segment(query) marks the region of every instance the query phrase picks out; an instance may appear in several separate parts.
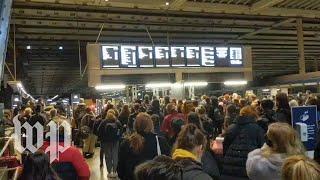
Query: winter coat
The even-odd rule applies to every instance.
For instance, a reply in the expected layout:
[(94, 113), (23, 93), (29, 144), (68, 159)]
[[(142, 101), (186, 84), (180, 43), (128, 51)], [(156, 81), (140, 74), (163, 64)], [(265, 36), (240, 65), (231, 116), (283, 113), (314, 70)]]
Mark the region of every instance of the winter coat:
[(217, 160), (216, 159), (213, 152), (211, 151), (206, 150), (203, 154), (201, 159), (203, 171), (208, 174), (215, 179), (219, 179), (220, 175), (220, 173)]
[(317, 137), (317, 141), (314, 153), (314, 160), (318, 162), (320, 165), (320, 129), (319, 129)]
[(289, 124), (290, 125), (292, 125), (291, 118), (291, 113), (290, 109), (278, 109), (277, 111), (276, 109), (275, 115), (274, 117), (277, 122), (285, 122)]
[(212, 179), (208, 174), (204, 172), (202, 168), (202, 164), (199, 162), (193, 160), (189, 158), (185, 158), (177, 160), (177, 163), (181, 165), (182, 168), (183, 166), (183, 180), (212, 180)]
[[(134, 170), (136, 166), (148, 160), (151, 160), (158, 155), (157, 153), (157, 149), (156, 134), (150, 133), (146, 134), (143, 134), (144, 140), (144, 147), (141, 153), (135, 153), (131, 147), (130, 148), (130, 144), (129, 139), (125, 139), (120, 145), (119, 152), (119, 159), (118, 166), (117, 170), (119, 178), (122, 180), (132, 180), (134, 176)], [(170, 149), (165, 139), (161, 137), (159, 137), (159, 141), (161, 152), (161, 154), (166, 155), (168, 156), (170, 153)]]
[[(108, 136), (110, 132), (108, 132), (106, 127), (108, 123), (114, 123), (108, 120), (102, 120), (102, 121), (99, 126), (98, 129), (98, 134), (99, 140), (103, 143), (105, 143), (110, 142), (109, 138), (106, 137)], [(111, 141), (115, 142), (119, 141), (121, 138), (123, 131), (123, 127), (121, 123), (117, 120), (115, 123), (116, 126), (115, 127), (119, 130), (118, 139), (114, 139)]]
[(266, 133), (268, 129), (268, 126), (272, 123), (276, 122), (275, 117), (275, 113), (272, 109), (271, 111), (266, 112), (262, 114), (260, 118), (258, 119), (257, 123), (264, 131)]
[(251, 180), (281, 180), (281, 170), (283, 163), (288, 156), (286, 154), (282, 154), (276, 153), (272, 154), (268, 157), (267, 158), (262, 155), (262, 150), (263, 148), (267, 148), (267, 145), (264, 145), (261, 149), (257, 149), (253, 151), (248, 154), (248, 158), (246, 164), (246, 168), (248, 176)]
[(223, 144), (224, 158), (223, 169), (222, 174), (237, 177), (242, 177), (247, 178), (246, 168), (246, 164), (248, 153), (255, 149), (260, 148), (264, 143), (264, 131), (257, 124), (254, 117), (249, 117), (241, 116), (237, 118), (237, 123), (230, 125), (226, 133)]

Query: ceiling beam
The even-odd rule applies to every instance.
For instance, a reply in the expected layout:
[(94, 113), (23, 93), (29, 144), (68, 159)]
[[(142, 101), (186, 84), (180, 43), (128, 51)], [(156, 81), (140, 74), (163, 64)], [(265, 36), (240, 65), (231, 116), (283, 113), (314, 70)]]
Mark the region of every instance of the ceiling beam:
[(269, 8), (285, 0), (261, 0), (257, 2), (253, 4), (252, 3), (251, 10), (254, 11), (258, 11)]
[(239, 39), (239, 40), (247, 38), (257, 34), (265, 32), (271, 30), (272, 28), (276, 28), (284, 24), (290, 23), (296, 20), (295, 18), (290, 18), (276, 23), (274, 24), (270, 27), (262, 28), (246, 34), (238, 37), (237, 39)]

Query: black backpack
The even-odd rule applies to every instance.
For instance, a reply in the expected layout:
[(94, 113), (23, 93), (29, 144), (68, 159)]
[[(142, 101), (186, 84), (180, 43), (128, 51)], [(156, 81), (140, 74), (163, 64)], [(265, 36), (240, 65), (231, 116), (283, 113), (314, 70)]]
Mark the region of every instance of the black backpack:
[(102, 135), (102, 139), (106, 142), (111, 142), (118, 141), (121, 137), (121, 127), (116, 123), (106, 123), (104, 129), (104, 133)]

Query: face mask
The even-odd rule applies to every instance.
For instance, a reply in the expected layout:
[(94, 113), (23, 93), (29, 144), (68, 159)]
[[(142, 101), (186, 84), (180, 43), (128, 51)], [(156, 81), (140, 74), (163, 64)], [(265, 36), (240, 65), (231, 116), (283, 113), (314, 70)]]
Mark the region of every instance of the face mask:
[(265, 135), (265, 140), (266, 144), (270, 147), (273, 147), (272, 141), (269, 139), (267, 135)]

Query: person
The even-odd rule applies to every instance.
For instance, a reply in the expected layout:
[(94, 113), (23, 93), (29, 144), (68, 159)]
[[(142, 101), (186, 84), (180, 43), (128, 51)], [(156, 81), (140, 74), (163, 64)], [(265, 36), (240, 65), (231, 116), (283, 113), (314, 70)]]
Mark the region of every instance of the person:
[(57, 134), (59, 134), (58, 138), (56, 138), (56, 141), (54, 145), (50, 145), (51, 141), (50, 137), (46, 138), (43, 145), (40, 149), (44, 151), (47, 151), (49, 156), (51, 152), (56, 152), (56, 146), (58, 142), (59, 146), (66, 148), (63, 152), (61, 151), (58, 152), (58, 156), (59, 158), (54, 160), (51, 164), (53, 165), (55, 170), (60, 178), (63, 179), (72, 179), (76, 178), (79, 180), (89, 180), (90, 178), (90, 170), (88, 165), (86, 161), (79, 150), (74, 146), (67, 144), (65, 144), (65, 138), (70, 138), (71, 140), (71, 128), (68, 122), (61, 120), (63, 121), (56, 121), (59, 126), (59, 128)]
[(24, 118), (25, 118), (28, 123), (30, 118), (31, 118), (33, 111), (30, 107), (29, 107), (25, 109), (24, 112)]
[(262, 109), (262, 113), (260, 117), (258, 118), (257, 123), (266, 133), (268, 129), (268, 126), (272, 123), (276, 122), (275, 117), (275, 111), (273, 110), (274, 106), (274, 102), (273, 101), (269, 99), (265, 99), (264, 101), (263, 99), (260, 105), (261, 109)]
[(248, 154), (248, 158), (246, 164), (246, 168), (248, 176), (251, 180), (270, 180), (268, 179), (277, 180), (281, 180), (281, 168), (286, 158), (295, 155), (304, 155), (305, 151), (304, 147), (298, 135), (294, 129), (286, 123), (274, 123), (270, 124), (267, 132), (265, 136), (266, 142), (261, 149), (257, 149), (253, 151)]
[(108, 173), (108, 177), (112, 178), (117, 177), (116, 171), (117, 169), (118, 161), (118, 157), (119, 143), (120, 139), (122, 136), (122, 126), (120, 122), (117, 118), (112, 112), (110, 109), (107, 113), (106, 119), (101, 123), (98, 132), (99, 130), (99, 138), (101, 141), (101, 148), (103, 151), (105, 156), (105, 160), (107, 168)]
[(185, 119), (187, 119), (189, 113), (191, 112), (195, 112), (195, 107), (193, 103), (193, 101), (185, 101), (183, 105), (182, 112), (185, 116)]
[(126, 132), (126, 130), (130, 114), (129, 105), (125, 104), (126, 105), (123, 105), (118, 119), (122, 125), (124, 129), (124, 132)]
[(231, 124), (235, 124), (236, 122), (237, 117), (238, 119), (239, 113), (237, 110), (237, 107), (233, 104), (229, 104), (226, 109), (226, 115), (224, 119), (224, 124), (223, 126), (224, 130), (228, 129), (228, 128)]
[(132, 115), (131, 113), (129, 117), (128, 124), (129, 132), (133, 132), (134, 120), (135, 122), (136, 116), (139, 114), (140, 110), (139, 112), (140, 108), (140, 104), (139, 103), (135, 103), (133, 106), (133, 110)]
[(164, 98), (164, 102), (162, 107), (163, 111), (163, 115), (166, 116), (171, 112), (167, 112), (166, 106), (167, 108), (167, 106), (170, 102), (170, 97), (169, 96), (165, 96)]
[(278, 93), (276, 96), (276, 106), (275, 119), (280, 122), (285, 122), (291, 125), (291, 110), (289, 104), (288, 98), (286, 93)]
[(83, 150), (82, 150), (84, 158), (89, 158), (93, 157), (95, 148), (96, 140), (97, 142), (97, 137), (93, 132), (93, 126), (95, 122), (95, 116), (91, 108), (87, 107), (86, 109), (86, 113), (83, 117), (81, 121), (81, 127), (87, 126), (90, 131), (88, 137), (84, 139), (83, 146)]
[(148, 112), (152, 115), (155, 114), (159, 116), (160, 120), (160, 124), (162, 124), (163, 118), (163, 113), (161, 112), (160, 105), (160, 101), (158, 99), (154, 99), (156, 100), (153, 100), (150, 107)]
[(153, 124), (150, 116), (146, 113), (139, 113), (136, 118), (134, 125), (135, 132), (130, 136), (126, 137), (123, 141), (120, 146), (119, 155), (119, 161), (117, 171), (118, 171), (118, 175), (121, 180), (131, 180), (134, 176), (134, 170), (136, 166), (148, 160), (151, 160), (155, 157), (160, 154), (165, 155), (169, 155), (170, 151), (169, 147), (165, 139), (153, 133)]
[(303, 155), (296, 155), (290, 157), (286, 159), (283, 165), (281, 174), (282, 180), (320, 180), (320, 166), (314, 161), (307, 157)]
[(157, 134), (161, 134), (161, 130), (160, 129), (161, 125), (160, 118), (157, 114), (153, 114), (152, 113), (151, 118), (153, 122), (154, 128), (154, 132)]
[(150, 102), (150, 98), (149, 95), (146, 94), (144, 97), (144, 102), (143, 100), (142, 107), (146, 110), (144, 112), (148, 111), (149, 110), (151, 106)]
[(224, 160), (222, 172), (222, 179), (226, 179), (230, 180), (237, 179), (248, 179), (246, 171), (246, 165), (247, 157), (248, 153), (255, 149), (262, 147), (264, 143), (264, 132), (262, 128), (256, 124), (256, 120), (257, 116), (256, 113), (252, 107), (248, 105), (241, 109), (240, 114), (235, 124), (230, 125), (225, 134), (223, 144), (223, 148)]
[(183, 180), (211, 180), (212, 178), (202, 170), (201, 158), (205, 149), (206, 143), (206, 137), (195, 125), (191, 124), (186, 124), (182, 129), (178, 136), (175, 148), (172, 155), (172, 159), (176, 161), (180, 164), (182, 168)]
[(200, 118), (197, 113), (193, 112), (192, 112), (188, 114), (187, 121), (188, 124), (193, 124), (205, 134), (207, 135), (207, 132), (204, 130), (202, 122), (200, 119)]
[(134, 174), (135, 174), (135, 180), (182, 180), (183, 178), (183, 171), (182, 173), (183, 168), (177, 163), (174, 160), (167, 156), (158, 156), (154, 158), (155, 159), (143, 163), (136, 167)]
[(173, 147), (180, 132), (183, 126), (186, 124), (184, 120), (182, 119), (174, 119), (171, 123), (171, 127), (173, 131), (173, 135), (168, 141), (168, 142), (171, 148), (172, 147)]
[(23, 162), (23, 166), (21, 174), (18, 179), (21, 180), (59, 180), (58, 176), (51, 166), (50, 163), (48, 155), (43, 152), (40, 150), (34, 153), (30, 153), (24, 158)]
[(200, 105), (197, 109), (196, 107), (196, 112), (198, 115), (204, 131), (206, 132), (210, 139), (211, 138), (212, 138), (214, 134), (213, 122), (212, 119), (211, 119), (207, 116), (206, 109), (204, 106)]
[(171, 103), (169, 103), (166, 108), (168, 113), (170, 113), (166, 116), (165, 116), (164, 120), (161, 126), (161, 130), (169, 139), (173, 137), (174, 133), (171, 126), (173, 120), (180, 119), (185, 120), (185, 118), (183, 114), (177, 112), (177, 110), (175, 104)]
[(79, 130), (81, 123), (81, 121), (83, 117), (86, 113), (86, 104), (84, 103), (84, 99), (82, 98), (80, 98), (80, 101), (77, 107), (74, 112), (73, 119), (75, 120), (75, 124), (76, 128), (78, 128)]
[(219, 108), (219, 101), (217, 97), (213, 96), (211, 98), (211, 107), (209, 112), (208, 113), (209, 118), (211, 118), (213, 122), (214, 130), (214, 136), (218, 136), (217, 135), (222, 133), (222, 127), (224, 120), (223, 114), (221, 112)]
[[(33, 126), (37, 123), (39, 123), (43, 128), (45, 125), (46, 121), (44, 117), (40, 114), (41, 112), (41, 105), (37, 105), (35, 108), (35, 114), (31, 116), (28, 122), (31, 126)], [(33, 132), (33, 144), (36, 144), (37, 143), (37, 139), (38, 137), (34, 134), (37, 134), (37, 131), (34, 127)]]
[(178, 100), (177, 108), (177, 112), (180, 113), (182, 113), (183, 101), (182, 100)]

